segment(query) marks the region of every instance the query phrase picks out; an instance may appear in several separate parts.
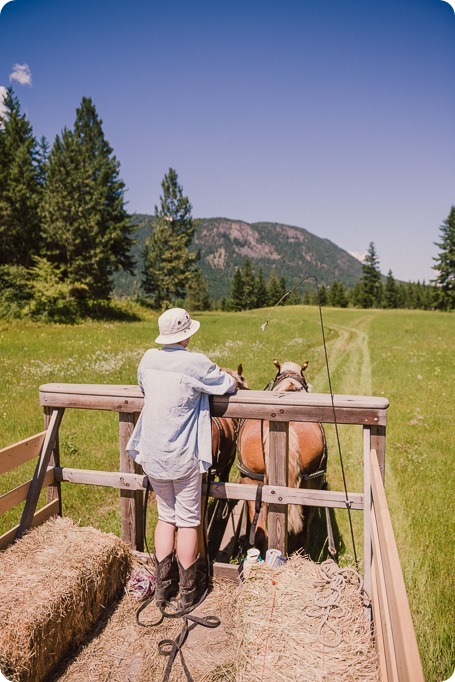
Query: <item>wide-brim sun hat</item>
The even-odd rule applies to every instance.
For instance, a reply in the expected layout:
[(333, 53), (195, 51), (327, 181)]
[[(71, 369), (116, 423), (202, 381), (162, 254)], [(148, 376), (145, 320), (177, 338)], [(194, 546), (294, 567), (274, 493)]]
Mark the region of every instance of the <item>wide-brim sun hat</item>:
[(171, 344), (179, 342), (189, 338), (199, 330), (200, 326), (200, 322), (191, 319), (190, 315), (185, 309), (179, 308), (171, 308), (164, 312), (158, 319), (159, 335), (154, 341), (159, 344)]

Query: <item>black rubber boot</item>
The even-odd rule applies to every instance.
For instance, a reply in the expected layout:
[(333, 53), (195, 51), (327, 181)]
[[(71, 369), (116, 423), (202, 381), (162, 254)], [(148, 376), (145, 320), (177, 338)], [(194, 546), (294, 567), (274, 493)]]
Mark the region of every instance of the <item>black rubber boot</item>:
[(199, 556), (188, 568), (184, 569), (178, 560), (178, 564), (180, 580), (179, 603), (178, 607), (179, 611), (189, 608), (195, 603), (197, 595), (197, 583), (196, 579)]
[(158, 607), (163, 606), (173, 597), (177, 595), (179, 587), (179, 575), (175, 552), (172, 552), (161, 561), (156, 560), (156, 577), (155, 600)]

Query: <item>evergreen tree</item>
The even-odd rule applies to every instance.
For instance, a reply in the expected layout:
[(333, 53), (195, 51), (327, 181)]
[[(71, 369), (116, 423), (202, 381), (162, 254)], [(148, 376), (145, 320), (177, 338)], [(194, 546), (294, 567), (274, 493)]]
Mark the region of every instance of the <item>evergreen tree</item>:
[(362, 276), (360, 282), (360, 289), (358, 299), (358, 304), (363, 308), (381, 307), (382, 301), (382, 287), (381, 276), (379, 268), (379, 261), (375, 249), (374, 243), (371, 242), (366, 256), (362, 266)]
[(47, 161), (46, 181), (43, 192), (42, 213), (44, 241), (44, 254), (51, 263), (61, 268), (62, 277), (71, 285), (71, 296), (81, 301), (105, 300), (109, 297), (113, 287), (111, 277), (112, 273), (122, 268), (132, 273), (133, 263), (129, 252), (132, 244), (130, 221), (124, 207), (124, 184), (119, 175), (119, 164), (104, 136), (101, 121), (91, 100), (84, 97), (77, 111), (74, 130), (63, 129), (61, 136), (57, 136)]
[(390, 309), (400, 308), (399, 301), (400, 303), (399, 290), (396, 282), (394, 278), (391, 270), (389, 270), (386, 280), (384, 288), (384, 307)]
[(201, 268), (197, 267), (189, 283), (187, 290), (187, 296), (185, 302), (185, 307), (191, 311), (199, 311), (210, 310), (211, 306), (211, 301), (208, 292), (208, 287), (207, 282), (203, 275)]
[(285, 305), (296, 305), (300, 304), (300, 298), (298, 292), (298, 287), (297, 289), (293, 289), (295, 290), (287, 296), (284, 301)]
[(351, 304), (356, 307), (362, 307), (362, 297), (363, 289), (361, 283), (359, 279), (353, 287), (349, 289), (348, 293), (348, 297)]
[(348, 305), (348, 299), (344, 285), (340, 281), (335, 281), (330, 288), (328, 292), (328, 302), (331, 306), (336, 307), (346, 308)]
[(327, 287), (323, 283), (319, 286), (318, 291), (318, 295), (317, 302), (322, 306), (326, 306), (328, 303), (328, 298)]
[(40, 249), (40, 229), (39, 206), (41, 195), (38, 147), (32, 132), (32, 127), (21, 110), (18, 98), (14, 94), (13, 90), (9, 88), (3, 101), (4, 112), (0, 117), (0, 265), (20, 265), (30, 268), (34, 254), (38, 254)]
[(435, 302), (434, 298), (435, 292), (435, 287), (427, 284), (423, 280), (422, 285), (422, 307), (426, 310), (430, 310), (434, 308), (434, 304)]
[(235, 311), (239, 311), (244, 309), (244, 299), (243, 280), (241, 270), (240, 268), (237, 268), (232, 281), (231, 298), (230, 308)]
[(258, 273), (256, 280), (256, 306), (259, 308), (266, 307), (268, 304), (268, 296), (267, 287), (265, 279), (262, 268), (259, 268)]
[(399, 285), (398, 283), (398, 308), (405, 308), (407, 307), (406, 302), (407, 304), (407, 291), (406, 286), (407, 285), (402, 282), (401, 281)]
[(256, 307), (256, 279), (251, 262), (248, 258), (244, 261), (241, 272), (243, 285), (243, 309), (252, 309)]
[(48, 160), (50, 150), (50, 146), (48, 142), (44, 136), (40, 140), (38, 144), (38, 152), (37, 156), (38, 170), (38, 181), (40, 186), (43, 187), (46, 180)]
[[(269, 277), (267, 289), (268, 291), (268, 304), (272, 306), (278, 303), (278, 302), (286, 292), (286, 287), (284, 278), (278, 278), (274, 270), (272, 270)], [(282, 301), (280, 305), (284, 305), (284, 301)]]
[(313, 305), (312, 294), (312, 292), (308, 289), (307, 288), (304, 292), (302, 299), (302, 304), (305, 305)]
[(142, 284), (143, 291), (151, 301), (153, 306), (158, 309), (167, 307), (177, 300), (185, 297), (192, 278), (196, 274), (198, 254), (190, 250), (195, 231), (195, 222), (191, 216), (192, 207), (187, 196), (183, 196), (183, 189), (178, 183), (178, 177), (176, 171), (171, 167), (161, 183), (163, 192), (160, 198), (160, 205), (155, 207), (155, 228), (146, 241), (144, 252), (144, 278)]
[(443, 223), (440, 228), (440, 241), (436, 243), (440, 250), (438, 256), (434, 258), (435, 262), (433, 269), (437, 272), (437, 276), (434, 281), (436, 285), (436, 295), (435, 306), (441, 310), (455, 310), (455, 206), (452, 206), (448, 217)]
[(411, 309), (415, 309), (417, 306), (416, 294), (415, 285), (409, 281), (405, 286), (406, 294), (406, 308)]

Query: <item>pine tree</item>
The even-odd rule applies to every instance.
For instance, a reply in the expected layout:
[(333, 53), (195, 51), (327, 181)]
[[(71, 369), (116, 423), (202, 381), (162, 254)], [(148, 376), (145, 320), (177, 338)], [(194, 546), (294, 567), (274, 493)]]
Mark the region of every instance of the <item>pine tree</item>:
[(38, 181), (40, 186), (43, 187), (45, 184), (47, 172), (48, 160), (50, 150), (50, 146), (46, 138), (42, 136), (38, 144), (37, 164), (38, 166)]
[(358, 304), (363, 308), (381, 307), (382, 301), (382, 287), (381, 276), (379, 268), (379, 261), (375, 249), (374, 243), (371, 242), (366, 256), (362, 266), (363, 273), (360, 282), (360, 288), (358, 300)]
[(298, 289), (294, 289), (294, 291), (287, 296), (284, 301), (285, 305), (296, 305), (300, 304), (300, 299), (298, 291)]
[(396, 282), (394, 278), (391, 270), (389, 270), (386, 280), (384, 288), (384, 307), (390, 309), (400, 308), (400, 300), (399, 293), (399, 289)]
[(266, 307), (268, 303), (268, 298), (267, 287), (265, 279), (262, 268), (259, 268), (258, 273), (256, 280), (256, 304), (258, 308)]
[(235, 311), (239, 311), (245, 309), (244, 300), (243, 280), (242, 275), (241, 269), (237, 267), (232, 281), (231, 296), (230, 308)]
[(331, 306), (335, 307), (346, 308), (348, 305), (348, 300), (345, 287), (341, 282), (335, 281), (330, 288), (328, 292), (328, 302)]
[(208, 285), (200, 267), (197, 267), (188, 285), (187, 294), (185, 301), (185, 307), (191, 311), (199, 311), (210, 310), (211, 306), (211, 301), (208, 292)]
[(328, 303), (328, 295), (327, 288), (323, 282), (319, 287), (318, 290), (318, 298), (317, 302), (322, 306), (326, 306)]
[(39, 157), (37, 144), (32, 132), (32, 127), (21, 110), (19, 101), (10, 87), (3, 101), (4, 113), (0, 117), (0, 264), (30, 267), (34, 256), (40, 252), (40, 230), (39, 205), (41, 197)]
[(440, 241), (434, 244), (440, 248), (438, 256), (434, 258), (435, 262), (433, 269), (437, 272), (437, 276), (434, 281), (436, 286), (436, 299), (435, 304), (438, 309), (451, 311), (455, 309), (455, 206), (452, 206), (448, 217), (443, 223), (440, 228)]
[(71, 284), (71, 295), (82, 301), (108, 300), (113, 287), (111, 277), (114, 272), (123, 268), (131, 273), (133, 264), (130, 254), (132, 242), (130, 221), (124, 207), (124, 183), (119, 176), (120, 165), (104, 136), (101, 121), (91, 100), (84, 97), (77, 111), (74, 130), (63, 129), (61, 136), (57, 136), (47, 161), (47, 169), (42, 206), (43, 230), (45, 240), (44, 254), (49, 261), (61, 268), (62, 277)]
[(256, 307), (256, 280), (251, 261), (247, 258), (244, 262), (241, 270), (243, 286), (243, 305), (244, 309), (252, 309)]
[(311, 293), (309, 289), (306, 289), (304, 292), (302, 299), (302, 304), (305, 305), (313, 305), (312, 296), (312, 291)]
[(160, 205), (155, 207), (155, 227), (146, 241), (144, 252), (144, 264), (142, 288), (154, 307), (158, 309), (167, 307), (177, 300), (185, 297), (192, 278), (197, 271), (198, 253), (189, 250), (193, 240), (196, 226), (191, 214), (192, 208), (188, 198), (183, 195), (183, 189), (178, 183), (178, 177), (176, 171), (171, 167), (161, 183), (163, 193), (160, 197)]
[[(278, 278), (274, 270), (272, 270), (270, 274), (267, 287), (268, 291), (268, 304), (272, 306), (278, 303), (278, 302), (286, 292), (286, 287), (284, 278)], [(284, 306), (284, 301), (280, 303)]]

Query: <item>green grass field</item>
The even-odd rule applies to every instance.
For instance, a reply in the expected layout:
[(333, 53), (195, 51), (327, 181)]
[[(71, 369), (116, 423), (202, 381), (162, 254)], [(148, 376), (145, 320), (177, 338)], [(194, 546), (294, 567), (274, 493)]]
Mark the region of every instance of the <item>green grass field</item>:
[[(454, 399), (454, 318), (450, 314), (416, 311), (341, 310), (328, 308), (323, 311), (333, 391), (339, 393), (386, 396), (390, 401), (387, 433), (386, 490), (427, 681), (440, 682), (450, 677), (455, 666), (454, 639), (454, 472), (451, 449), (455, 440), (452, 410)], [(38, 400), (38, 385), (49, 382), (92, 383), (135, 383), (137, 362), (156, 335), (156, 317), (145, 314), (138, 322), (89, 322), (75, 326), (0, 322), (1, 364), (0, 411), (0, 448), (42, 430), (43, 419)], [(220, 365), (234, 367), (241, 361), (251, 388), (263, 388), (274, 375), (272, 359), (310, 361), (306, 376), (316, 392), (328, 392), (328, 387), (318, 310), (310, 307), (275, 308), (266, 331), (259, 329), (269, 311), (253, 311), (241, 313), (203, 313), (195, 316), (202, 321), (202, 329), (193, 339), (192, 348), (205, 352)], [(61, 465), (108, 470), (118, 468), (118, 423), (116, 414), (68, 409), (61, 427)], [(120, 512), (118, 491), (88, 486), (63, 486), (64, 513), (83, 523), (119, 534)], [(349, 490), (362, 490), (362, 428), (340, 426), (341, 445)], [(328, 476), (331, 489), (341, 489), (341, 474), (333, 427), (327, 427), (330, 450)], [(0, 495), (24, 481), (33, 471), (32, 462), (0, 478)], [(353, 553), (346, 513), (340, 510), (336, 520), (343, 539), (345, 560), (352, 560)], [(3, 516), (0, 522), (0, 533), (18, 523), (20, 508)], [(361, 551), (361, 513), (353, 513), (357, 552)]]

